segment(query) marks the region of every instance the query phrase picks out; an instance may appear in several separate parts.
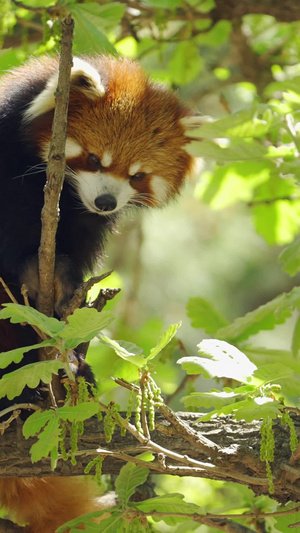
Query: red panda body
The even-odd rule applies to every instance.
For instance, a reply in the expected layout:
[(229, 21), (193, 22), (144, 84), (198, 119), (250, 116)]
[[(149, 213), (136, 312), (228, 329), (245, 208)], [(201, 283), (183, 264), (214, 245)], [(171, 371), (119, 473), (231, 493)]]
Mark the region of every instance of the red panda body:
[[(55, 309), (59, 316), (63, 306), (87, 273), (92, 271), (103, 253), (107, 233), (113, 229), (121, 212), (131, 206), (162, 207), (179, 192), (187, 173), (191, 170), (192, 160), (184, 148), (188, 141), (185, 130), (197, 125), (197, 118), (180, 103), (176, 94), (159, 84), (149, 81), (139, 66), (132, 61), (100, 56), (75, 58), (72, 70), (66, 145), (66, 175), (60, 202), (60, 220), (56, 240)], [(20, 284), (26, 283), (31, 301), (34, 306), (38, 290), (37, 254), (40, 240), (41, 224), (40, 220), (53, 115), (58, 74), (58, 59), (45, 58), (34, 60), (4, 76), (0, 89), (0, 274), (19, 299)], [(53, 533), (61, 523), (87, 511), (86, 500), (80, 507), (79, 502), (85, 489), (75, 483), (73, 495), (63, 504), (64, 491), (72, 480), (64, 481), (60, 490), (58, 480), (0, 480), (0, 503), (12, 511), (17, 521), (28, 523), (28, 531), (32, 533)], [(31, 329), (0, 321), (0, 352), (33, 342)], [(12, 401), (34, 401), (34, 391), (25, 389), (21, 396)], [(38, 353), (29, 352), (20, 365), (38, 360)], [(0, 305), (9, 299), (0, 287)], [(7, 407), (11, 402), (4, 398), (0, 400), (0, 409)], [(0, 372), (0, 377), (17, 366), (11, 365)], [(33, 493), (32, 512), (27, 507)], [(54, 517), (50, 521), (49, 509)]]

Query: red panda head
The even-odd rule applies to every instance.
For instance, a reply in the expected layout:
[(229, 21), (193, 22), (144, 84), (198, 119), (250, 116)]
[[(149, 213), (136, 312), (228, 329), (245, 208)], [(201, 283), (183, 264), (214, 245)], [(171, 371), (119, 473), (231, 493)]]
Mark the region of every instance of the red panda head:
[[(134, 61), (111, 58), (103, 56), (96, 58), (75, 58), (71, 74), (71, 85), (69, 105), (66, 148), (67, 169), (66, 176), (84, 205), (90, 212), (106, 215), (113, 213), (128, 205), (162, 206), (171, 198), (177, 194), (192, 166), (192, 157), (183, 149), (189, 140), (186, 136), (186, 130), (201, 123), (201, 117), (196, 117), (181, 104), (176, 94), (160, 84), (149, 81), (139, 66)], [(53, 111), (55, 103), (54, 98), (58, 76), (56, 71), (49, 79), (44, 89), (31, 103), (24, 115), (25, 122), (30, 125), (40, 155), (46, 162), (49, 149)]]

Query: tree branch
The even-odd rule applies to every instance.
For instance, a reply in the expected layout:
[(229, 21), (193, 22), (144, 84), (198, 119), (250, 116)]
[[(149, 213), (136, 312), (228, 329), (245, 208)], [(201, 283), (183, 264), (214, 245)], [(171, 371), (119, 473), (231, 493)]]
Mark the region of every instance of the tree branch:
[[(49, 458), (36, 463), (32, 464), (29, 457), (29, 450), (35, 439), (24, 440), (21, 434), (21, 424), (15, 420), (0, 439), (0, 477), (41, 477), (49, 475), (81, 475), (91, 458), (98, 455), (104, 457), (102, 473), (117, 474), (124, 463), (130, 461), (148, 468), (154, 473), (196, 477), (235, 482), (249, 486), (256, 495), (268, 494), (269, 486), (264, 463), (260, 459), (260, 422), (247, 423), (242, 421), (237, 422), (229, 417), (224, 417), (206, 422), (196, 422), (200, 414), (190, 413), (176, 413), (182, 424), (198, 435), (200, 442), (206, 440), (214, 444), (219, 453), (209, 455), (209, 450), (198, 447), (183, 434), (178, 434), (174, 426), (160, 414), (156, 416), (156, 430), (152, 432), (150, 440), (138, 433), (132, 420), (129, 424), (133, 429), (132, 434), (128, 431), (125, 437), (121, 436), (120, 428), (117, 428), (112, 440), (108, 445), (105, 441), (103, 423), (94, 418), (85, 422), (85, 434), (79, 438), (76, 467), (59, 458), (57, 468), (53, 473)], [(276, 446), (275, 459), (272, 465), (275, 492), (273, 496), (279, 502), (300, 501), (300, 471), (291, 464), (292, 455), (289, 446), (286, 427), (276, 420), (274, 426)], [(145, 450), (154, 452), (155, 460), (147, 463), (135, 457)], [(292, 414), (298, 436), (300, 436), (300, 417)]]

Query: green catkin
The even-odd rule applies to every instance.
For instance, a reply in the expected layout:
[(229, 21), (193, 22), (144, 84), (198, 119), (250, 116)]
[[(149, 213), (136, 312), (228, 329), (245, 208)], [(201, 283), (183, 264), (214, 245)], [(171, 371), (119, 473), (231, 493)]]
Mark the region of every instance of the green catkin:
[[(126, 422), (129, 422), (131, 417), (135, 399), (135, 395), (134, 391), (130, 391), (128, 402), (125, 419)], [(125, 436), (126, 434), (126, 428), (123, 426), (121, 426), (121, 436)]]
[(155, 429), (155, 409), (154, 405), (155, 399), (154, 401), (154, 396), (153, 392), (149, 383), (148, 384), (148, 399), (149, 419), (149, 427), (150, 431), (154, 431)]
[(269, 490), (270, 494), (274, 494), (274, 487), (272, 473), (270, 464), (274, 459), (275, 441), (274, 437), (273, 424), (272, 418), (268, 417), (262, 422), (260, 430), (261, 436), (260, 457), (261, 461), (265, 461), (267, 475), (269, 482)]
[(295, 427), (294, 422), (287, 411), (285, 411), (282, 416), (281, 421), (282, 424), (286, 424), (289, 426), (290, 432), (290, 448), (292, 452), (297, 448), (298, 444), (298, 438), (297, 436)]
[(63, 460), (66, 461), (68, 460), (68, 453), (67, 453), (65, 445), (66, 443), (67, 425), (66, 421), (61, 421), (60, 428), (61, 426), (60, 440), (59, 442), (61, 455)]
[(98, 457), (96, 457), (87, 464), (84, 470), (84, 474), (89, 474), (92, 469), (96, 464)]
[(74, 467), (77, 463), (75, 455), (75, 454), (78, 450), (78, 427), (76, 422), (71, 423), (70, 431), (70, 435), (71, 453), (71, 463)]
[(141, 423), (141, 411), (142, 399), (142, 395), (140, 391), (136, 396), (135, 418), (135, 421), (136, 427), (139, 432), (143, 434), (143, 431)]
[(150, 375), (149, 385), (153, 393), (154, 402), (157, 404), (163, 404), (163, 399), (161, 395), (161, 390), (157, 385), (151, 376)]
[(107, 411), (106, 412), (104, 419), (104, 432), (106, 437), (106, 441), (107, 443), (111, 442), (112, 437), (115, 429), (116, 423), (113, 417), (115, 409), (115, 405), (114, 404), (110, 404)]
[(95, 471), (96, 477), (96, 481), (99, 486), (102, 486), (102, 471), (103, 457), (99, 456), (98, 458), (97, 456), (96, 469), (96, 473)]
[(80, 403), (88, 402), (89, 400), (90, 395), (89, 392), (89, 387), (87, 382), (86, 381), (83, 377), (79, 377), (77, 381), (78, 383), (78, 399)]
[(102, 486), (102, 466), (104, 458), (100, 456), (97, 456), (97, 457), (90, 461), (86, 467), (85, 468), (84, 473), (88, 475), (95, 466), (95, 475), (98, 486)]

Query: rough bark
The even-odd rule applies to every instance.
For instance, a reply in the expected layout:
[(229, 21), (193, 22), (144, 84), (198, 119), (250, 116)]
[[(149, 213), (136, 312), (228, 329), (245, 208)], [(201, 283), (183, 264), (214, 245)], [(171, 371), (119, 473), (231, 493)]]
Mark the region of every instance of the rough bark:
[[(188, 476), (230, 481), (248, 485), (256, 495), (268, 494), (269, 487), (265, 466), (260, 460), (260, 422), (246, 423), (242, 421), (238, 422), (226, 417), (204, 422), (196, 422), (199, 415), (192, 413), (179, 413), (180, 420), (185, 423), (203, 439), (204, 437), (216, 445), (211, 456), (203, 451), (203, 446), (197, 444), (197, 440), (193, 443), (190, 437), (185, 438), (183, 434), (179, 435), (171, 424), (161, 415), (156, 416), (157, 429), (151, 433), (151, 441), (162, 448), (162, 452), (157, 454), (155, 461), (146, 465), (155, 473), (165, 473), (182, 476)], [(8, 428), (0, 441), (0, 477), (25, 477), (55, 475), (72, 476), (82, 474), (86, 464), (97, 454), (96, 450), (105, 456), (103, 464), (103, 473), (117, 474), (128, 457), (135, 462), (134, 457), (147, 449), (151, 449), (151, 444), (143, 446), (128, 432), (124, 438), (117, 429), (111, 443), (106, 444), (103, 428), (103, 423), (94, 418), (85, 423), (85, 435), (80, 437), (78, 461), (76, 467), (59, 459), (56, 471), (51, 473), (50, 460), (44, 459), (38, 463), (32, 464), (29, 455), (29, 450), (35, 439), (25, 440), (22, 435), (22, 424), (17, 421)], [(300, 501), (300, 471), (297, 467), (297, 454), (292, 455), (289, 446), (289, 429), (276, 420), (274, 426), (276, 444), (275, 459), (272, 465), (275, 491), (273, 497), (279, 502)], [(300, 436), (300, 417), (293, 416), (298, 436)], [(163, 451), (170, 450), (173, 459)]]

